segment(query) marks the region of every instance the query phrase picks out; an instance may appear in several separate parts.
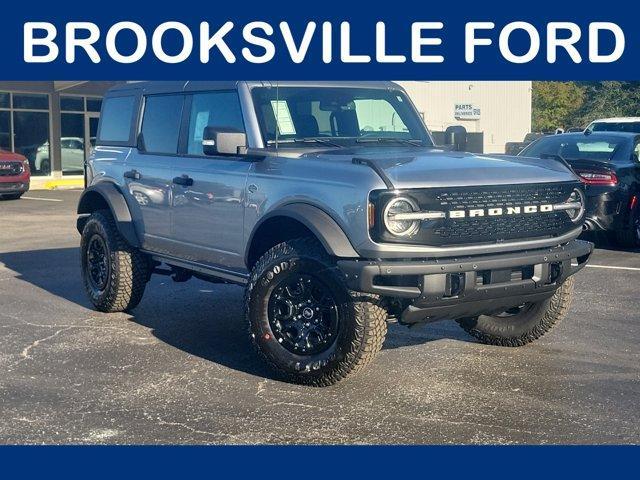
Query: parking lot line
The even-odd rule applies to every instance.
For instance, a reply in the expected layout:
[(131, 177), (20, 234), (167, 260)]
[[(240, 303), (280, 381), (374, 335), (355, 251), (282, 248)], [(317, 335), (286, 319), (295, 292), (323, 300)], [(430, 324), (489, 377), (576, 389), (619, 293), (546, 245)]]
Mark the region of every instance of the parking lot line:
[(594, 268), (609, 269), (618, 270), (639, 271), (640, 271), (640, 268), (636, 267), (629, 267), (613, 266), (599, 265), (589, 264), (585, 267)]
[(29, 197), (23, 196), (22, 199), (29, 200), (49, 201), (52, 202), (61, 202), (64, 200), (58, 199), (45, 198), (33, 197)]

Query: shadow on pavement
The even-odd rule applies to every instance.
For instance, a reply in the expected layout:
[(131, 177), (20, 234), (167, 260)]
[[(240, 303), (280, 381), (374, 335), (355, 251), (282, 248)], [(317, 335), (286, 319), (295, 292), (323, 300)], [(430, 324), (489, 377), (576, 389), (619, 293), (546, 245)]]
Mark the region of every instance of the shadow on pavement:
[(6, 267), (18, 274), (17, 278), (27, 282), (50, 293), (87, 308), (92, 307), (82, 287), (79, 275), (80, 267), (79, 248), (57, 248), (16, 252), (0, 253), (0, 262), (4, 263)]
[[(249, 374), (273, 379), (277, 378), (257, 356), (252, 347), (244, 320), (243, 290), (237, 286), (211, 284), (198, 280), (192, 280), (185, 284), (175, 284), (166, 277), (154, 276), (148, 286), (142, 302), (131, 314), (131, 320), (149, 329), (154, 336), (163, 342), (189, 354)], [(18, 278), (59, 297), (92, 310), (84, 291), (80, 276), (80, 264), (78, 247), (57, 249), (1, 253), (0, 261), (17, 274)], [(464, 341), (473, 341), (453, 321), (411, 328), (391, 324), (384, 349), (392, 349), (422, 344), (441, 339), (454, 339)]]
[(610, 232), (585, 232), (580, 237), (580, 239), (592, 242), (594, 243), (597, 249), (619, 252), (640, 253), (640, 248), (627, 248), (617, 245), (615, 241), (609, 233)]

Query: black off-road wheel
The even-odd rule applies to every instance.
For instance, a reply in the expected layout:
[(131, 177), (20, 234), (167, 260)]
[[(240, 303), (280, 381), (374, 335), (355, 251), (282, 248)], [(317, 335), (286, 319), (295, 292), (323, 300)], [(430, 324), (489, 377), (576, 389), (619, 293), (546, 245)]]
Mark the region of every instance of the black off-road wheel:
[(627, 248), (636, 248), (640, 247), (640, 209), (636, 208), (630, 223), (629, 228), (621, 230), (616, 230), (615, 235), (616, 243), (621, 246)]
[(514, 347), (523, 346), (541, 337), (546, 333), (558, 322), (565, 317), (571, 303), (574, 282), (571, 276), (560, 286), (553, 296), (546, 300), (529, 303), (510, 309), (505, 312), (494, 315), (484, 315), (477, 317), (461, 319), (457, 321), (465, 331), (483, 343), (491, 345)]
[(371, 362), (382, 347), (387, 329), (387, 312), (381, 305), (378, 297), (350, 292), (345, 284), (343, 276), (332, 259), (315, 239), (305, 238), (285, 242), (273, 247), (262, 256), (252, 270), (245, 295), (246, 315), (254, 345), (259, 353), (281, 378), (289, 382), (317, 386), (329, 386), (358, 372)]
[(150, 273), (150, 264), (147, 256), (130, 246), (118, 231), (110, 212), (102, 210), (91, 214), (83, 229), (81, 241), (81, 259), (83, 283), (90, 299), (97, 310), (104, 312), (117, 312), (128, 311), (136, 307), (142, 298)]

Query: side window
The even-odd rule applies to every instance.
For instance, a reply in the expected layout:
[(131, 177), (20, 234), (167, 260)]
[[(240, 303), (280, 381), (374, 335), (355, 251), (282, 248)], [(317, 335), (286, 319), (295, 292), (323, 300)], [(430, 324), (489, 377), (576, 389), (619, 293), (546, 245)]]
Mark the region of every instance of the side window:
[(633, 160), (636, 162), (640, 162), (640, 140), (636, 142), (633, 152)]
[(128, 142), (130, 139), (131, 128), (134, 115), (134, 109), (137, 99), (133, 96), (127, 96), (125, 97), (114, 97), (105, 99), (100, 120), (99, 142)]
[(561, 154), (561, 149), (566, 146), (566, 145), (556, 138), (551, 137), (547, 137), (538, 140), (530, 145), (524, 152), (523, 150), (522, 156), (537, 158), (544, 154), (552, 155), (556, 155)]
[(184, 95), (162, 95), (160, 96), (150, 96), (146, 98), (141, 131), (143, 135), (145, 148), (147, 152), (166, 154), (177, 154)]
[(194, 94), (192, 104), (189, 127), (188, 148), (187, 153), (191, 155), (203, 155), (202, 142), (204, 129), (208, 126), (233, 128), (241, 131), (245, 130), (238, 96), (236, 91), (225, 92), (217, 92), (198, 94)]

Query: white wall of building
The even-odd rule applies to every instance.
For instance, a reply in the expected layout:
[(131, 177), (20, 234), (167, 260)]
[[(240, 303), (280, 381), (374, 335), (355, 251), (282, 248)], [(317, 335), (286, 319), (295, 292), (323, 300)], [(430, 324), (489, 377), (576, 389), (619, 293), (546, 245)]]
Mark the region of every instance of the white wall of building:
[[(522, 141), (526, 133), (531, 132), (531, 82), (527, 81), (510, 82), (504, 81), (480, 81), (476, 82), (466, 81), (398, 81), (411, 97), (417, 108), (422, 114), (428, 127), (435, 131), (444, 131), (448, 126), (462, 125), (470, 132), (484, 132), (484, 153), (504, 153), (506, 143), (512, 141)], [(476, 120), (460, 120), (455, 117), (455, 104), (470, 104), (480, 109), (480, 118)]]

